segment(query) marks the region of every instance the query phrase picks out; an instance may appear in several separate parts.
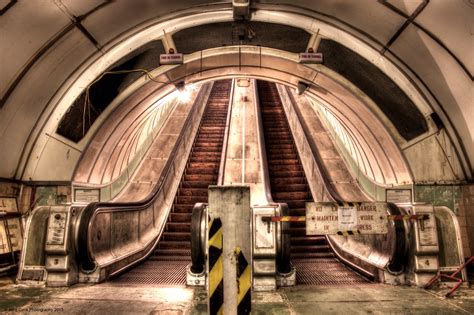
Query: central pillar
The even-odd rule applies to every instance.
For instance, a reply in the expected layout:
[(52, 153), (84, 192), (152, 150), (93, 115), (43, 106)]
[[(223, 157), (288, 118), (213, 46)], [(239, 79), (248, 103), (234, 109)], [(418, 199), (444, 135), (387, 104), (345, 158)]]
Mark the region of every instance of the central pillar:
[(250, 201), (250, 188), (247, 186), (209, 186), (209, 215), (211, 219), (220, 218), (222, 225), (223, 244), (222, 244), (224, 304), (222, 309), (225, 314), (240, 314), (250, 312), (250, 306), (251, 262), (251, 225), (250, 216), (251, 212)]

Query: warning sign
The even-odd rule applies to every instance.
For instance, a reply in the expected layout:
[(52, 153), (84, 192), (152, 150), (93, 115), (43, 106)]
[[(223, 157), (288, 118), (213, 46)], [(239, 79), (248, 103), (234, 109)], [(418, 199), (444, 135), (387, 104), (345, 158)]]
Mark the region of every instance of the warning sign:
[(388, 231), (387, 204), (382, 202), (376, 203), (345, 203), (341, 204), (335, 203), (306, 203), (306, 235), (324, 235), (339, 234), (346, 235), (345, 232), (354, 231), (348, 234), (386, 234)]
[(321, 53), (312, 53), (307, 52), (303, 53), (300, 53), (299, 56), (299, 63), (310, 63), (319, 64), (323, 62), (323, 54)]
[(306, 234), (309, 235), (334, 234), (337, 234), (339, 221), (338, 218), (338, 208), (337, 204), (327, 203), (306, 203)]
[(174, 53), (172, 54), (160, 54), (160, 63), (161, 65), (165, 65), (182, 64), (183, 62), (183, 54), (181, 53)]
[(357, 230), (357, 209), (355, 205), (343, 205), (338, 207), (338, 231), (344, 231)]
[(74, 190), (75, 194), (75, 201), (78, 202), (88, 202), (86, 203), (96, 202), (100, 201), (100, 190), (98, 189), (76, 189)]

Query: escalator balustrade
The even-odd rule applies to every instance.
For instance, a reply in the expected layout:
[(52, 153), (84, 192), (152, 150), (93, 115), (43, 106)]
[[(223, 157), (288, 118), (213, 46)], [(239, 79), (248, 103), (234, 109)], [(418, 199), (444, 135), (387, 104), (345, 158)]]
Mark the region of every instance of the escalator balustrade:
[(217, 184), (220, 163), (231, 88), (231, 80), (215, 81), (212, 89), (183, 175), (171, 210), (162, 236), (153, 254), (144, 263), (116, 279), (115, 283), (140, 284), (186, 284), (186, 267), (191, 261), (191, 223), (192, 211), (195, 203), (208, 203), (208, 186)]
[[(273, 200), (280, 203), (287, 203), (290, 210), (289, 215), (294, 216), (305, 216), (305, 203), (313, 200), (305, 175), (281, 101), (276, 85), (266, 81), (257, 81), (257, 85), (260, 104), (271, 189)], [(306, 222), (290, 222), (291, 260), (297, 270), (297, 284), (306, 285), (350, 284), (367, 282), (367, 280), (337, 260), (330, 248), (325, 236), (306, 236)]]

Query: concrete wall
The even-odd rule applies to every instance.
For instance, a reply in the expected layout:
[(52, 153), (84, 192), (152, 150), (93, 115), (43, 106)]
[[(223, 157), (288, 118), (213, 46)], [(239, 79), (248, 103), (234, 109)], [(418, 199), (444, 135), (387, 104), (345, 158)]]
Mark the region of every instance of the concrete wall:
[(31, 200), (32, 187), (23, 186), (19, 183), (15, 182), (0, 182), (0, 197), (12, 197), (16, 198), (19, 212), (23, 214), (27, 212), (30, 206)]
[(42, 185), (34, 186), (18, 183), (20, 182), (8, 182), (4, 181), (0, 183), (0, 197), (16, 197), (19, 214), (25, 215), (38, 206), (55, 205), (59, 205), (71, 202), (71, 186), (67, 185)]
[(461, 193), (461, 199), (460, 199), (458, 216), (460, 220), (462, 241), (463, 242), (464, 252), (465, 257), (474, 256), (474, 184), (462, 186)]

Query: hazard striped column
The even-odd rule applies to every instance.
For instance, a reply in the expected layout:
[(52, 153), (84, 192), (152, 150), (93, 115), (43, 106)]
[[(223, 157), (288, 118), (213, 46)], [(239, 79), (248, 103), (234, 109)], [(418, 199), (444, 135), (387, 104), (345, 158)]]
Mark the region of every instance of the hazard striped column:
[(224, 293), (223, 276), (223, 258), (222, 254), (223, 252), (222, 223), (220, 218), (215, 218), (209, 223), (208, 236), (208, 260), (209, 266), (208, 270), (209, 282), (208, 286), (209, 308), (209, 314), (213, 315), (216, 314), (223, 314)]
[(237, 314), (250, 314), (251, 310), (251, 269), (249, 264), (242, 252), (240, 247), (236, 247), (234, 254), (236, 259), (237, 266), (236, 267), (238, 287), (237, 288)]

